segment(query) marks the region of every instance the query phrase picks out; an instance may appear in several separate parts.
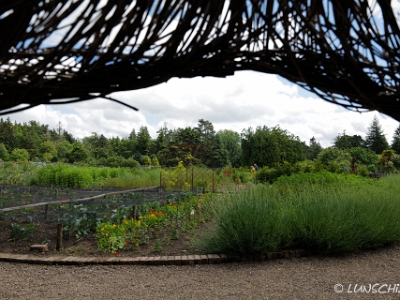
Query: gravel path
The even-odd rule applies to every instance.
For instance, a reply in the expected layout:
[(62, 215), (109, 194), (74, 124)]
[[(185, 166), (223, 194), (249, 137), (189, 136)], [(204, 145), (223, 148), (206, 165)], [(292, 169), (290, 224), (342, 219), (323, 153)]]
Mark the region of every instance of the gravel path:
[[(381, 292), (389, 291), (383, 284), (392, 285), (393, 290), (400, 292), (400, 246), (391, 247), (344, 257), (308, 257), (289, 260), (285, 259), (272, 260), (259, 263), (237, 263), (209, 265), (165, 266), (125, 265), (55, 266), (0, 262), (0, 299), (116, 299), (286, 299), (400, 299), (400, 293), (354, 293), (354, 284), (379, 284), (376, 289), (381, 288)], [(334, 293), (334, 284), (342, 284), (344, 289), (343, 293)], [(348, 293), (349, 286), (353, 293)]]

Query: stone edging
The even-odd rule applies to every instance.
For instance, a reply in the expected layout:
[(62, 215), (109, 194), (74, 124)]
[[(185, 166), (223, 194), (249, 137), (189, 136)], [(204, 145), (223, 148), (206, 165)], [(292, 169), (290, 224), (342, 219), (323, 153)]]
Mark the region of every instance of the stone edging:
[(0, 261), (9, 262), (32, 263), (50, 265), (74, 265), (97, 264), (111, 264), (116, 265), (120, 264), (135, 265), (184, 265), (207, 264), (215, 264), (235, 262), (263, 261), (277, 259), (289, 259), (309, 256), (309, 252), (302, 250), (293, 250), (291, 251), (286, 251), (272, 252), (265, 255), (232, 256), (228, 256), (223, 254), (191, 255), (176, 256), (132, 257), (87, 257), (61, 256), (41, 257), (30, 255), (18, 255), (14, 254), (0, 253)]

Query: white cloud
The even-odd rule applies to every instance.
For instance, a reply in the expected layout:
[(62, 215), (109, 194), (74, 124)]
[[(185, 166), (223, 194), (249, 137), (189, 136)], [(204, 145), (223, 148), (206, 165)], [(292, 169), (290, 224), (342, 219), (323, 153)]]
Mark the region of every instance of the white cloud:
[(113, 93), (112, 97), (139, 108), (139, 113), (109, 100), (93, 100), (71, 105), (42, 106), (23, 112), (9, 115), (12, 121), (23, 122), (34, 120), (56, 129), (60, 120), (61, 126), (76, 137), (82, 138), (96, 132), (109, 138), (114, 136), (127, 137), (132, 129), (139, 130), (140, 126), (147, 126), (151, 135), (156, 138), (156, 132), (166, 122), (169, 128), (196, 126), (199, 119), (204, 119), (212, 122), (216, 130), (229, 129), (239, 132), (248, 127), (266, 126), (273, 127), (278, 125), (308, 143), (313, 136), (325, 147), (331, 146), (334, 138), (345, 130), (348, 135), (358, 134), (364, 137), (374, 116), (377, 115), (390, 143), (398, 122), (377, 112), (359, 113), (349, 111), (339, 106), (329, 103), (303, 91), (297, 86), (280, 79), (276, 76), (247, 71), (243, 71), (225, 79), (215, 78), (172, 79), (168, 82), (149, 88), (127, 92)]

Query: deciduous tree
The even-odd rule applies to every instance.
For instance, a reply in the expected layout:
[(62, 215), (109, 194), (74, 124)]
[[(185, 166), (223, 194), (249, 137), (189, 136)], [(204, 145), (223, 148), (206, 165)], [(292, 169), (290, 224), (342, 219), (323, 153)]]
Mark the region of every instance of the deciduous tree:
[(239, 134), (233, 130), (225, 129), (226, 130), (221, 130), (215, 135), (221, 140), (221, 144), (223, 148), (227, 150), (228, 160), (229, 160), (229, 164), (234, 167), (239, 167), (241, 164), (241, 154), (242, 150), (241, 145), (241, 138)]
[(305, 158), (304, 146), (300, 141), (298, 137), (291, 134), (285, 130), (283, 130), (278, 126), (271, 128), (265, 126), (261, 127), (257, 127), (254, 133), (251, 128), (242, 132), (242, 162), (246, 165), (252, 166), (255, 163), (261, 166), (272, 166), (286, 162), (293, 163), (304, 160)]
[(89, 158), (89, 154), (82, 144), (78, 142), (75, 142), (72, 146), (72, 150), (70, 154), (69, 153), (69, 158), (70, 162), (84, 162)]
[(338, 134), (334, 141), (334, 145), (336, 148), (343, 149), (348, 149), (356, 147), (363, 147), (365, 142), (361, 136), (357, 135), (350, 136), (345, 133), (345, 130), (342, 134)]
[(27, 150), (23, 149), (15, 148), (12, 152), (10, 157), (12, 161), (28, 161), (29, 159), (29, 154)]

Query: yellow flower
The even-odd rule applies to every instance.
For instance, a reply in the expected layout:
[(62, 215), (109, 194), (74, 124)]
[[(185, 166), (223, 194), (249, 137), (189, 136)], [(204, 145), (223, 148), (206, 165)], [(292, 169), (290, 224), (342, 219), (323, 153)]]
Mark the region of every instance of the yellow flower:
[(104, 231), (104, 227), (100, 229), (102, 230), (103, 231)]
[(114, 228), (118, 225), (115, 224), (113, 224), (112, 227)]
[(106, 233), (105, 235), (107, 238), (108, 234), (108, 233)]
[(130, 223), (127, 221), (125, 221), (125, 224), (128, 225)]
[(139, 220), (137, 223), (138, 227), (139, 226), (141, 225), (141, 221)]

